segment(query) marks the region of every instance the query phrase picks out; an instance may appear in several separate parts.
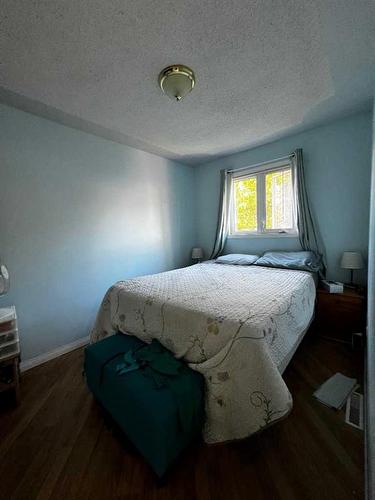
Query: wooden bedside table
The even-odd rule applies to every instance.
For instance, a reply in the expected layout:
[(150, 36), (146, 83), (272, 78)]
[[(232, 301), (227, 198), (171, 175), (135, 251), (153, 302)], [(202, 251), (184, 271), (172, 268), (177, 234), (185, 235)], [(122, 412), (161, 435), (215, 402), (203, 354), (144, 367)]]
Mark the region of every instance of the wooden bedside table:
[(364, 294), (353, 289), (345, 288), (343, 294), (331, 294), (324, 289), (318, 288), (317, 293), (316, 316), (315, 315), (314, 328), (315, 332), (325, 337), (333, 339), (338, 341), (352, 343), (352, 333), (362, 332), (364, 338), (365, 334), (366, 318), (366, 299)]

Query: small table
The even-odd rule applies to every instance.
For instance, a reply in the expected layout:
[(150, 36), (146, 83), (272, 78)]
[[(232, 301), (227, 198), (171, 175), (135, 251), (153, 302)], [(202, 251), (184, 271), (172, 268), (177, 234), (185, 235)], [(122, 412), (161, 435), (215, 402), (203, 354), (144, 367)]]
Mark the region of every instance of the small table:
[(0, 393), (9, 390), (14, 390), (17, 402), (18, 404), (20, 399), (19, 380), (19, 369), (20, 353), (18, 329), (16, 310), (14, 306), (4, 308), (0, 308)]
[(19, 363), (20, 356), (19, 354), (8, 357), (10, 358), (5, 358), (0, 361), (0, 393), (6, 391), (10, 390), (14, 390), (15, 394), (16, 403), (19, 404), (20, 400)]
[(349, 288), (344, 288), (344, 292), (339, 294), (334, 294), (330, 293), (324, 289), (318, 287), (317, 294), (316, 314), (314, 324), (314, 331), (318, 334), (331, 339), (343, 342), (351, 343), (353, 334), (358, 333), (365, 335), (366, 315), (366, 299), (363, 292)]

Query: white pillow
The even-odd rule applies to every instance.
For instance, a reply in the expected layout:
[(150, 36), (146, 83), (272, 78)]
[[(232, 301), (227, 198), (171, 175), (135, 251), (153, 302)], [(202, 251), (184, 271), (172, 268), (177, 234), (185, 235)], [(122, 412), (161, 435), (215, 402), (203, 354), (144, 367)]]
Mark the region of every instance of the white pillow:
[(250, 265), (254, 263), (259, 257), (258, 255), (238, 254), (229, 254), (222, 256), (218, 257), (215, 261), (215, 263), (223, 264), (240, 265)]

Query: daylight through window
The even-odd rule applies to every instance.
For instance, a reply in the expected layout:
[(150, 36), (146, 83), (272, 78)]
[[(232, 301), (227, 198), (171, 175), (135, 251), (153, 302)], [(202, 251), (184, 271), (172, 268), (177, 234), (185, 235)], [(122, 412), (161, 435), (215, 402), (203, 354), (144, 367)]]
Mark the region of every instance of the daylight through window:
[(269, 233), (280, 235), (297, 234), (295, 219), (295, 197), (293, 183), (293, 173), (292, 164), (283, 162), (283, 165), (251, 169), (232, 174), (231, 193), (230, 234), (239, 236), (252, 234), (261, 235)]

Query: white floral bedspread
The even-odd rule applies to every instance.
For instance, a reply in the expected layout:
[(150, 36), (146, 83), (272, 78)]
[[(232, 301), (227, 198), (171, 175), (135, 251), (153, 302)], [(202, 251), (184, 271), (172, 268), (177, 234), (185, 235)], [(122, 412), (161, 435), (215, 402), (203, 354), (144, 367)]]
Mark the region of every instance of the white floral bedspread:
[(292, 407), (292, 399), (280, 373), (285, 362), (307, 328), (313, 315), (315, 296), (315, 285), (311, 273), (253, 266), (240, 266), (203, 263), (184, 268), (116, 283), (108, 290), (101, 305), (91, 337), (93, 342), (119, 331), (136, 336), (147, 343), (156, 338), (177, 356), (186, 360), (190, 367), (204, 375), (206, 382), (206, 422), (204, 430), (205, 441), (209, 443), (220, 442), (247, 437), (288, 414)]

